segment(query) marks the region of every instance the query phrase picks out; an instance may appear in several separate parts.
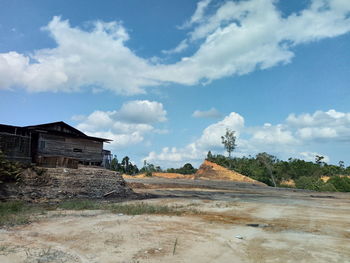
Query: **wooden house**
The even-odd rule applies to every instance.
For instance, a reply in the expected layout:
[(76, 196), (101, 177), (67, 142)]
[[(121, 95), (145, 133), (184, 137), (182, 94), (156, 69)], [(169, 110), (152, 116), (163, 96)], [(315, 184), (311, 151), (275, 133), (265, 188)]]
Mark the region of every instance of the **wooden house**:
[(69, 167), (77, 167), (78, 163), (89, 165), (100, 165), (105, 164), (106, 155), (111, 153), (103, 149), (103, 143), (112, 141), (108, 139), (93, 137), (89, 136), (69, 125), (63, 122), (55, 122), (45, 124), (20, 127), (0, 124), (0, 150), (4, 153), (6, 158), (13, 161), (32, 163), (40, 165), (54, 167), (58, 166)]

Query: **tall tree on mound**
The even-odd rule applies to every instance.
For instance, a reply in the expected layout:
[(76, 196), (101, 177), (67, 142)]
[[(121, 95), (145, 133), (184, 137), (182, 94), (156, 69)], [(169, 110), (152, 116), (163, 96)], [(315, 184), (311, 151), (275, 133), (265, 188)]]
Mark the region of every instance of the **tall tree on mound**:
[(222, 142), (222, 143), (228, 153), (230, 159), (231, 157), (231, 152), (235, 149), (237, 145), (235, 143), (236, 140), (235, 131), (230, 130), (232, 129), (227, 128), (226, 130), (226, 134), (223, 136), (221, 136)]

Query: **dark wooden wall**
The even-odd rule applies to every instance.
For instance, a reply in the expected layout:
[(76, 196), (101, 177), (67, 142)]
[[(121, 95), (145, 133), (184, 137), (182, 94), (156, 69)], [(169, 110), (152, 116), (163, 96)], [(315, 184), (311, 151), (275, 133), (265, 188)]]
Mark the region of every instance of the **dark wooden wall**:
[(14, 134), (2, 133), (0, 131), (0, 149), (5, 155), (7, 160), (14, 161), (25, 162), (30, 163), (31, 161), (31, 153), (30, 149), (31, 144), (31, 140), (30, 136), (26, 136)]
[(57, 135), (45, 134), (39, 134), (38, 146), (38, 150), (37, 152), (38, 156), (64, 156), (74, 158), (80, 161), (85, 162), (91, 162), (98, 163), (102, 162), (103, 154), (102, 156), (103, 146), (103, 142), (98, 141), (94, 141), (90, 139), (67, 137)]

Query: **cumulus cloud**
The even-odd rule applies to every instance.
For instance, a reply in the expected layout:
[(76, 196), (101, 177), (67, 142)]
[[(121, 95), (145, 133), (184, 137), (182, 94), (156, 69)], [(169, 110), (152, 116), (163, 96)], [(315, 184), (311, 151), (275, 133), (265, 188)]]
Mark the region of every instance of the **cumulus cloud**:
[(222, 117), (222, 115), (217, 109), (213, 108), (209, 109), (211, 110), (205, 111), (201, 111), (197, 110), (193, 112), (192, 116), (196, 118), (218, 118)]
[(208, 151), (208, 150), (219, 149), (221, 148), (221, 136), (225, 133), (227, 128), (231, 129), (236, 131), (236, 136), (239, 137), (241, 129), (244, 127), (244, 118), (237, 113), (233, 112), (221, 120), (205, 128), (202, 133), (200, 137), (193, 142), (189, 144), (182, 148), (172, 147), (164, 147), (160, 153), (150, 152), (148, 156), (145, 159), (149, 161), (166, 163), (170, 163), (180, 165), (184, 160), (189, 161), (197, 161), (204, 158)]
[(294, 114), (289, 115), (286, 121), (289, 126), (296, 129), (296, 133), (301, 139), (308, 140), (329, 140), (350, 141), (350, 113), (337, 112), (336, 110), (332, 109), (326, 112), (322, 111), (316, 111), (315, 113), (311, 114), (308, 113), (297, 116)]
[(125, 121), (135, 123), (151, 123), (162, 122), (166, 121), (166, 112), (163, 107), (162, 103), (152, 101), (144, 100), (139, 100), (135, 101), (131, 101), (124, 104), (122, 106), (118, 113), (118, 117)]
[(290, 114), (284, 122), (275, 125), (268, 123), (258, 126), (253, 127), (244, 125), (244, 118), (240, 114), (232, 112), (222, 120), (215, 123), (205, 128), (199, 138), (182, 148), (170, 147), (164, 147), (160, 153), (150, 152), (145, 159), (158, 163), (171, 165), (173, 163), (180, 165), (187, 161), (191, 161), (197, 164), (204, 159), (209, 150), (222, 154), (226, 153), (221, 142), (221, 137), (225, 132), (227, 128), (236, 131), (236, 141), (238, 146), (234, 153), (237, 156), (241, 156), (254, 155), (260, 152), (267, 152), (276, 155), (280, 158), (287, 158), (291, 157), (300, 158), (310, 161), (314, 161), (316, 155), (324, 155), (326, 163), (330, 161), (330, 157), (326, 153), (328, 152), (321, 153), (311, 150), (322, 146), (322, 140), (327, 139), (334, 143), (346, 143), (350, 144), (350, 113), (338, 112), (334, 110), (328, 111), (317, 111), (312, 114), (299, 114), (301, 115)]
[(299, 154), (300, 158), (305, 159), (303, 160), (314, 162), (317, 155), (318, 156), (323, 156), (324, 158), (325, 159), (321, 160), (327, 163), (331, 160), (330, 159), (327, 155), (325, 155), (315, 152), (300, 152)]
[(294, 137), (293, 132), (289, 130), (288, 126), (280, 124), (276, 125), (273, 125), (269, 123), (265, 123), (262, 127), (258, 127), (251, 129), (251, 135), (252, 135), (250, 140), (255, 143), (259, 144), (264, 143), (262, 144), (279, 145), (283, 145), (294, 144), (298, 143), (298, 140)]
[[(166, 112), (163, 108), (162, 104), (158, 102), (145, 100), (143, 101), (138, 100), (134, 101), (130, 101), (122, 105), (121, 110), (107, 111), (95, 111), (88, 116), (76, 115), (71, 118), (79, 122), (76, 127), (91, 136), (106, 138), (113, 140), (110, 146), (114, 149), (119, 149), (130, 145), (139, 143), (144, 141), (144, 136), (151, 131), (160, 134), (166, 132), (160, 129), (156, 129), (153, 125), (166, 120)], [(139, 114), (143, 116), (138, 116)]]
[(94, 22), (91, 30), (87, 31), (77, 27), (72, 27), (67, 20), (63, 20), (59, 17), (54, 17), (45, 28), (58, 45), (54, 48), (38, 50), (29, 56), (15, 52), (0, 53), (0, 88), (7, 89), (17, 87), (23, 87), (32, 92), (57, 91), (73, 92), (85, 88), (113, 91), (120, 94), (128, 95), (144, 93), (146, 87), (175, 83), (186, 85), (194, 85), (200, 83), (207, 83), (213, 80), (228, 76), (247, 74), (255, 70), (266, 69), (281, 64), (289, 63), (294, 55), (292, 48), (300, 44), (338, 36), (350, 32), (350, 2), (346, 0), (312, 0), (309, 6), (297, 13), (284, 17), (277, 8), (275, 0), (224, 1), (216, 4), (208, 13), (209, 0), (203, 0), (198, 3), (196, 10), (188, 23), (189, 34), (178, 46), (170, 50), (169, 54), (181, 52), (189, 45), (199, 46), (193, 54), (172, 64), (155, 63), (153, 59), (143, 58), (135, 54), (127, 45), (129, 35), (122, 22)]

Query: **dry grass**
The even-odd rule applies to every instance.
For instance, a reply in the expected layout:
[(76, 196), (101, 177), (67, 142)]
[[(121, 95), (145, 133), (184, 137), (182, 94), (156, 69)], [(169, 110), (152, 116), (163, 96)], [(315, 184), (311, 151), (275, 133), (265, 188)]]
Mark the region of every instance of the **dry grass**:
[(4, 202), (0, 203), (0, 227), (3, 226), (11, 226), (25, 224), (29, 223), (34, 215), (39, 215), (45, 213), (45, 210), (43, 206), (37, 205), (33, 205), (19, 201), (11, 201), (7, 202)]
[[(0, 203), (0, 226), (12, 226), (26, 224), (38, 219), (48, 211), (57, 210), (58, 209), (62, 211), (69, 210), (103, 210), (115, 213), (129, 215), (155, 214), (158, 215), (173, 215), (177, 216), (184, 215), (194, 215), (199, 213), (196, 209), (182, 206), (170, 206), (157, 204), (137, 203), (111, 203), (92, 200), (71, 200), (67, 201), (64, 201), (56, 205), (32, 204), (16, 201)], [(65, 214), (59, 213), (60, 216), (65, 216)]]

